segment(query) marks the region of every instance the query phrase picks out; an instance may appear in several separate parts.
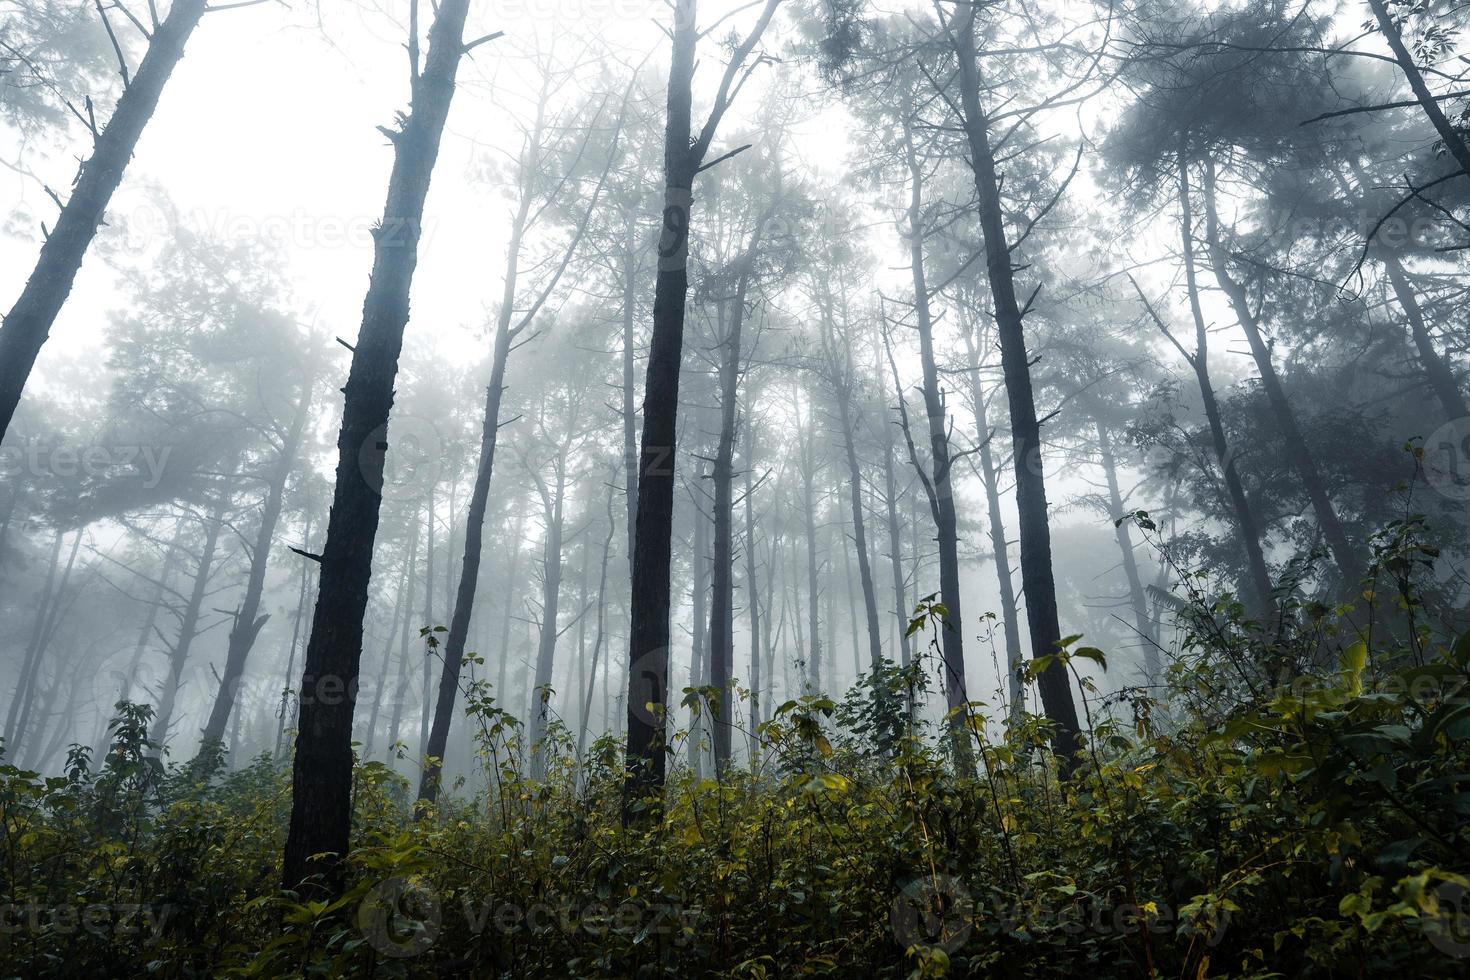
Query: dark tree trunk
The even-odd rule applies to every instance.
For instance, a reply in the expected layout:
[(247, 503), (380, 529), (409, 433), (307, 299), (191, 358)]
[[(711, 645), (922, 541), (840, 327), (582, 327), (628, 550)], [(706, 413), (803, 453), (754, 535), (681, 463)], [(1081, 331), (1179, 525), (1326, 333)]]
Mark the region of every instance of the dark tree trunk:
[(692, 82), (699, 31), (696, 0), (675, 0), (664, 148), (664, 201), (650, 345), (646, 376), (631, 587), (627, 767), (622, 816), (625, 825), (634, 819), (634, 804), (662, 790), (666, 766), (666, 748), (657, 715), (666, 705), (669, 667), (670, 566), (678, 397), (687, 288), (688, 238), (692, 215), (692, 185), (721, 118), (738, 88), (733, 80), (773, 16), (779, 0), (768, 0), (756, 26), (731, 55), (710, 116), (696, 139), (692, 139)]
[(648, 703), (660, 711), (666, 707), (669, 671), (670, 565), (678, 395), (687, 289), (688, 232), (692, 216), (692, 180), (699, 164), (691, 152), (692, 80), (698, 34), (695, 0), (677, 0), (666, 106), (667, 113), (664, 150), (664, 202), (651, 336), (646, 370), (632, 568), (627, 762), (629, 771), (624, 803), (624, 823), (632, 821), (632, 804), (663, 787), (666, 765), (666, 747), (657, 714), (646, 710)]
[[(693, 492), (693, 529), (691, 535), (692, 565), (690, 687), (701, 687), (707, 683), (706, 669), (709, 632), (708, 610), (711, 587), (710, 534), (710, 520), (698, 503), (699, 489)], [(705, 750), (703, 743), (704, 717), (703, 713), (690, 717), (690, 764), (696, 775), (702, 775)], [(702, 464), (695, 487), (701, 487), (708, 475)]]
[(95, 140), (92, 155), (82, 166), (69, 199), (42, 248), (36, 265), (17, 301), (0, 326), (0, 439), (6, 434), (26, 382), (44, 342), (70, 292), (86, 252), (133, 155), (141, 134), (155, 111), (165, 85), (183, 55), (185, 45), (206, 10), (206, 0), (175, 0), (166, 18), (153, 32), (146, 54), (118, 100), (112, 116)]
[(630, 208), (623, 249), (622, 349), (622, 418), (624, 445), (624, 463), (627, 551), (630, 575), (634, 558), (638, 494), (639, 452), (635, 403), (636, 310), (637, 264), (636, 258), (637, 238), (636, 218)]
[(1311, 504), (1319, 526), (1336, 563), (1347, 584), (1356, 584), (1361, 568), (1329, 495), (1320, 469), (1307, 444), (1273, 363), (1270, 349), (1266, 342), (1244, 286), (1230, 275), (1228, 254), (1221, 239), (1214, 190), (1213, 162), (1207, 159), (1204, 184), (1208, 249), (1215, 276), (1245, 334), (1263, 386), (1292, 461)]
[(269, 556), (282, 508), (287, 483), (295, 465), (309, 413), (315, 377), (315, 363), (303, 378), (301, 393), (263, 504), (243, 600), (236, 614), (229, 638), (224, 670), (208, 720), (202, 734), (200, 751), (221, 740), (237, 698), (239, 686), (250, 651), (269, 616), (259, 614)]
[(321, 582), (304, 669), (293, 777), (292, 813), (283, 857), (283, 888), (296, 890), (311, 876), (322, 873), (326, 892), (336, 895), (344, 882), (342, 863), (349, 849), (352, 779), (352, 724), (361, 653), (362, 631), (378, 522), (389, 419), (425, 203), (464, 48), (463, 31), (470, 0), (441, 0), (429, 31), (429, 48), (424, 71), (413, 78), (411, 110), (394, 136), (395, 154), (382, 223), (375, 232), (373, 269), (345, 395), (334, 496), (322, 559)]
[[(1033, 659), (1057, 652), (1061, 637), (1054, 578), (1039, 422), (1036, 413), (1022, 313), (1015, 294), (1014, 271), (989, 131), (989, 122), (980, 103), (980, 80), (975, 44), (973, 8), (965, 13), (954, 34), (960, 70), (961, 106), (975, 184), (1009, 406), (1017, 487), (1022, 587), (1025, 596)], [(1043, 708), (1054, 727), (1052, 747), (1066, 772), (1078, 747), (1078, 718), (1066, 666), (1054, 661), (1037, 679)]]

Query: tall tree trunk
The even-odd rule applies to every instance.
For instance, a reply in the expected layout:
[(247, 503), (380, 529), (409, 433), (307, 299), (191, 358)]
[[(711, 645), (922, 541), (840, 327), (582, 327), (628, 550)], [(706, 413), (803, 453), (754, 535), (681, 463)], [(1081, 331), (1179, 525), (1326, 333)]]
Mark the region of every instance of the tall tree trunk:
[(94, 758), (99, 759), (105, 756), (110, 746), (110, 731), (111, 713), (117, 704), (129, 699), (144, 655), (153, 636), (159, 610), (163, 605), (164, 595), (169, 589), (169, 582), (173, 573), (173, 557), (175, 550), (172, 545), (166, 553), (154, 591), (142, 623), (126, 673), (120, 679), (117, 694), (112, 703), (99, 706), (102, 717), (102, 730), (95, 745)]
[(565, 484), (564, 459), (558, 463), (558, 472), (550, 495), (544, 498), (547, 525), (543, 569), (543, 588), (541, 625), (532, 695), (533, 699), (528, 741), (531, 747), (531, 775), (534, 780), (544, 778), (546, 771), (546, 751), (542, 744), (547, 730), (551, 685), (558, 634), (559, 601), (562, 571), (562, 551)]
[[(325, 891), (336, 895), (344, 881), (342, 864), (350, 845), (352, 773), (352, 721), (361, 654), (362, 630), (379, 515), (388, 426), (420, 235), (425, 201), (465, 47), (463, 35), (469, 0), (441, 0), (429, 31), (429, 48), (423, 72), (413, 76), (411, 109), (392, 139), (396, 150), (382, 222), (375, 232), (373, 269), (345, 395), (334, 496), (322, 559), (321, 583), (304, 669), (297, 746), (293, 768), (292, 810), (283, 859), (283, 887), (295, 890), (311, 875), (324, 874)], [(329, 683), (341, 694), (317, 690)], [(410, 46), (417, 62), (417, 38)]]
[(15, 733), (16, 741), (27, 741), (27, 753), (34, 753), (38, 746), (34, 744), (35, 740), (27, 738), (29, 730), (28, 726), (32, 708), (37, 678), (51, 640), (59, 624), (62, 612), (61, 601), (66, 595), (84, 529), (78, 529), (74, 536), (67, 560), (59, 582), (46, 603), (45, 617), (41, 632), (35, 642), (31, 673), (28, 678)]
[(1310, 501), (1319, 526), (1341, 574), (1348, 585), (1356, 584), (1361, 568), (1329, 495), (1321, 472), (1307, 444), (1273, 363), (1270, 349), (1266, 342), (1244, 286), (1230, 275), (1228, 253), (1221, 239), (1215, 197), (1213, 160), (1206, 158), (1204, 184), (1208, 249), (1215, 276), (1245, 334), (1271, 408), (1281, 431), (1286, 448)]
[(754, 768), (757, 756), (758, 743), (757, 730), (761, 722), (762, 686), (764, 679), (761, 667), (761, 639), (763, 626), (757, 576), (756, 540), (753, 501), (756, 436), (755, 420), (748, 417), (745, 430), (744, 475), (745, 569), (745, 586), (749, 605), (750, 627), (749, 661), (750, 665), (750, 702), (748, 707), (749, 725), (749, 767)]
[[(590, 725), (591, 707), (599, 662), (605, 641), (605, 624), (607, 572), (611, 550), (611, 544), (616, 532), (616, 523), (613, 519), (612, 508), (612, 496), (608, 500), (608, 530), (602, 549), (597, 591), (597, 617), (590, 664), (587, 673), (585, 695), (581, 708), (577, 748), (577, 754), (579, 761), (585, 758), (586, 741)], [(606, 677), (604, 688), (606, 692)]]
[(525, 501), (518, 501), (516, 508), (516, 515), (511, 536), (512, 548), (507, 576), (507, 585), (504, 596), (505, 604), (498, 647), (499, 668), (495, 695), (504, 706), (506, 702), (507, 670), (510, 659), (510, 632), (513, 615), (514, 602), (517, 596), (518, 574), (526, 515)]
[[(432, 628), (440, 624), (436, 621), (434, 602), (435, 548), (437, 517), (435, 498), (436, 484), (430, 483), (428, 496), (427, 537), (425, 571), (425, 598), (422, 621), (425, 628)], [(433, 696), (431, 689), (434, 658), (430, 654), (427, 642), (422, 663), (420, 719), (420, 728), (418, 746), (418, 758), (422, 766), (426, 755)]]
[(374, 693), (370, 712), (364, 732), (362, 756), (363, 760), (371, 760), (374, 755), (377, 728), (389, 669), (392, 661), (392, 652), (401, 617), (408, 615), (405, 604), (409, 577), (412, 571), (410, 563), (405, 562), (399, 581), (391, 614), (387, 625), (379, 669), (373, 679)]
[(634, 560), (638, 494), (639, 452), (635, 403), (636, 298), (637, 270), (636, 252), (638, 240), (636, 214), (629, 208), (622, 255), (623, 296), (622, 301), (622, 418), (624, 445), (624, 463), (627, 551), (630, 575)]
[(83, 163), (69, 199), (41, 249), (38, 260), (19, 298), (0, 324), (0, 439), (6, 435), (27, 379), (57, 317), (70, 292), (86, 252), (131, 159), (142, 132), (155, 111), (167, 81), (183, 55), (185, 45), (206, 10), (206, 0), (175, 0), (166, 18), (154, 30), (145, 55), (131, 79), (126, 84), (109, 121), (95, 138), (92, 156)]
[[(631, 589), (627, 766), (622, 818), (625, 825), (633, 821), (636, 803), (662, 789), (666, 767), (666, 747), (656, 715), (666, 707), (669, 667), (670, 570), (679, 382), (687, 288), (688, 237), (692, 218), (692, 185), (722, 117), (738, 89), (734, 79), (772, 19), (780, 0), (767, 0), (756, 26), (731, 54), (708, 120), (695, 139), (692, 124), (692, 82), (699, 31), (696, 0), (675, 0), (664, 147), (664, 203), (648, 363), (646, 371)], [(658, 709), (651, 715), (644, 706), (650, 703)]]
[(806, 542), (806, 563), (808, 598), (807, 653), (807, 672), (809, 693), (823, 694), (821, 626), (819, 608), (821, 590), (819, 578), (818, 535), (814, 486), (816, 465), (815, 450), (814, 421), (811, 417), (811, 407), (809, 403), (807, 409), (808, 417), (803, 425), (798, 415), (798, 440), (801, 446), (802, 514), (804, 522)]
[(692, 180), (699, 164), (691, 152), (692, 81), (698, 35), (696, 0), (676, 0), (665, 126), (663, 223), (659, 242), (652, 331), (646, 370), (632, 568), (627, 760), (629, 769), (624, 804), (624, 824), (632, 822), (632, 804), (664, 786), (667, 748), (655, 716), (644, 705), (666, 708), (669, 670), (670, 568), (677, 412), (687, 286), (688, 233), (692, 215)]
[(210, 715), (202, 734), (200, 752), (221, 740), (235, 703), (248, 656), (269, 615), (259, 614), (269, 556), (282, 508), (286, 485), (295, 466), (310, 408), (316, 372), (314, 360), (305, 375), (293, 418), (284, 440), (262, 509), (251, 558), (244, 598), (236, 614), (228, 642), (225, 667)]
[(1011, 720), (1018, 721), (1024, 709), (1024, 693), (1021, 680), (1024, 663), (1019, 633), (1018, 612), (1000, 493), (1000, 477), (991, 446), (993, 432), (988, 423), (987, 405), (980, 381), (980, 358), (972, 323), (966, 322), (963, 333), (967, 351), (971, 402), (975, 420), (981, 470), (981, 481), (986, 494), (989, 538), (994, 559), (1000, 601), (1007, 670), (1007, 691)]
[(894, 465), (895, 444), (893, 438), (891, 424), (884, 424), (886, 438), (883, 451), (884, 459), (884, 488), (888, 545), (895, 607), (894, 614), (902, 667), (907, 668), (911, 661), (910, 639), (907, 630), (911, 608), (908, 604), (902, 554), (902, 530), (898, 513), (898, 490)]
[(910, 178), (910, 198), (908, 210), (910, 262), (923, 382), (922, 386), (931, 454), (932, 475), (926, 485), (938, 543), (941, 601), (946, 611), (940, 633), (949, 723), (960, 769), (970, 769), (970, 736), (967, 724), (968, 697), (963, 646), (964, 621), (961, 604), (958, 546), (958, 519), (954, 501), (945, 407), (939, 385), (937, 364), (933, 343), (933, 326), (924, 267), (923, 241), (924, 231), (923, 174), (914, 144), (911, 128), (905, 123), (905, 149)]
[[(706, 669), (709, 632), (708, 610), (711, 586), (710, 537), (710, 521), (697, 500), (700, 491), (696, 489), (693, 494), (692, 566), (690, 687), (703, 687), (707, 682)], [(691, 716), (690, 763), (696, 775), (703, 775), (703, 763), (706, 753), (704, 744), (705, 712)], [(702, 463), (695, 488), (702, 486), (708, 475)]]
[[(958, 56), (962, 115), (977, 192), (977, 201), (1009, 405), (1017, 486), (1021, 569), (1033, 658), (1056, 653), (1061, 637), (1053, 571), (1040, 428), (1036, 413), (1022, 313), (1015, 292), (1012, 249), (1005, 230), (1004, 214), (989, 133), (989, 121), (980, 104), (981, 85), (975, 44), (974, 9), (968, 8), (953, 35)], [(1054, 726), (1052, 746), (1066, 772), (1078, 747), (1079, 721), (1065, 664), (1054, 662), (1039, 677), (1038, 684), (1044, 711)]]
[(723, 346), (723, 361), (721, 365), (721, 423), (712, 476), (714, 487), (712, 593), (710, 616), (710, 684), (719, 689), (719, 702), (712, 722), (715, 777), (721, 781), (729, 768), (734, 708), (732, 695), (734, 599), (733, 508), (734, 459), (742, 354), (742, 334), (750, 282), (759, 253), (763, 228), (770, 211), (757, 218), (745, 255), (737, 259), (741, 266)]
[(205, 525), (205, 532), (199, 561), (190, 594), (182, 614), (179, 635), (170, 655), (167, 675), (164, 680), (159, 703), (150, 734), (150, 739), (161, 752), (168, 737), (183, 673), (193, 641), (199, 632), (199, 621), (209, 580), (212, 574), (219, 536), (223, 528), (228, 507), (229, 493), (227, 488), (221, 488), (217, 502)]
[(391, 752), (400, 741), (401, 726), (408, 687), (408, 675), (409, 653), (412, 646), (414, 610), (418, 579), (416, 572), (420, 526), (417, 514), (411, 512), (408, 551), (405, 572), (408, 582), (408, 592), (406, 597), (399, 641), (399, 658), (388, 744)]
[(1153, 630), (1148, 614), (1146, 598), (1134, 551), (1129, 521), (1123, 519), (1125, 513), (1109, 428), (1099, 419), (1095, 419), (1101, 462), (1108, 488), (1109, 516), (1115, 525), (1115, 538), (1119, 547), (1126, 579), (1129, 586), (1130, 603), (1138, 636), (1143, 645), (1145, 682), (1150, 686), (1158, 680), (1160, 673), (1158, 650), (1151, 641)]

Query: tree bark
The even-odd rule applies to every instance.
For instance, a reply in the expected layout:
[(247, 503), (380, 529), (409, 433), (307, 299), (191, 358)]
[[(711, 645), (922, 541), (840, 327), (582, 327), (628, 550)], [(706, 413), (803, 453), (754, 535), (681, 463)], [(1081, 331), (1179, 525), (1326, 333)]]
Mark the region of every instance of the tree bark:
[[(1021, 569), (1033, 658), (1057, 653), (1061, 637), (1053, 571), (1040, 428), (1037, 418), (1022, 313), (1016, 297), (1011, 252), (990, 139), (989, 122), (980, 103), (980, 79), (975, 44), (974, 9), (969, 8), (954, 34), (959, 65), (962, 115), (976, 187), (988, 275), (1001, 348), (1002, 367), (1008, 395), (1017, 486)], [(1078, 747), (1079, 723), (1066, 666), (1055, 661), (1037, 678), (1043, 709), (1054, 726), (1052, 746), (1066, 772)]]
[(1109, 494), (1109, 518), (1114, 522), (1116, 539), (1129, 588), (1130, 603), (1138, 636), (1144, 651), (1144, 671), (1146, 684), (1153, 685), (1161, 674), (1158, 650), (1151, 641), (1153, 630), (1148, 615), (1146, 598), (1134, 551), (1129, 521), (1122, 519), (1125, 514), (1110, 433), (1106, 425), (1100, 420), (1094, 420), (1099, 443), (1099, 450)]
[(546, 771), (546, 753), (542, 745), (547, 728), (552, 676), (558, 633), (559, 602), (562, 571), (562, 551), (565, 484), (564, 459), (558, 463), (558, 473), (550, 493), (542, 495), (547, 524), (543, 569), (543, 587), (541, 625), (532, 695), (533, 700), (528, 740), (531, 747), (531, 775), (533, 779), (543, 779)]
[(13, 756), (17, 740), (23, 731), (33, 689), (33, 680), (39, 658), (41, 639), (44, 635), (49, 611), (54, 594), (56, 574), (59, 568), (64, 529), (58, 528), (54, 533), (47, 573), (33, 621), (31, 635), (17, 680), (15, 692), (7, 713), (5, 736), (5, 747)]
[(352, 725), (373, 550), (378, 524), (388, 424), (422, 225), (424, 204), (453, 94), (457, 69), (464, 52), (464, 26), (470, 0), (441, 0), (429, 31), (429, 48), (424, 70), (412, 79), (412, 108), (393, 138), (395, 153), (382, 223), (375, 232), (373, 269), (345, 394), (334, 497), (322, 559), (321, 582), (304, 668), (293, 778), (292, 810), (283, 859), (283, 888), (294, 890), (319, 873), (326, 893), (339, 894), (344, 882), (343, 862), (350, 845), (352, 773)]
[(82, 166), (69, 199), (41, 249), (37, 263), (22, 292), (0, 327), (0, 440), (7, 433), (28, 376), (71, 289), (82, 262), (146, 126), (155, 111), (169, 77), (183, 56), (185, 44), (206, 11), (206, 0), (175, 0), (163, 21), (154, 31), (144, 57), (120, 96), (112, 116), (95, 139), (92, 155)]

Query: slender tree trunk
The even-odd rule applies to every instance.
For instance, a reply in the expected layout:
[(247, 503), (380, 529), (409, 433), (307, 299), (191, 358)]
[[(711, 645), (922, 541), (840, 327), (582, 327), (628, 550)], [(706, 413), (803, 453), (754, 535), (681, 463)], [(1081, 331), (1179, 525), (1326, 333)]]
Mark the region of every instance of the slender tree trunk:
[[(707, 682), (706, 672), (709, 631), (708, 609), (711, 586), (710, 537), (710, 520), (698, 503), (696, 490), (694, 494), (692, 544), (692, 563), (690, 687), (703, 687)], [(691, 766), (697, 775), (702, 775), (706, 750), (703, 744), (705, 727), (704, 712), (691, 717), (690, 728), (693, 736), (690, 740)], [(708, 475), (702, 464), (696, 485), (701, 487)]]
[(408, 687), (408, 673), (409, 655), (413, 633), (413, 612), (416, 596), (418, 578), (415, 573), (418, 558), (419, 522), (417, 514), (411, 513), (407, 562), (405, 569), (408, 581), (408, 591), (404, 607), (399, 646), (399, 659), (392, 714), (390, 722), (389, 741), (390, 750), (400, 742), (401, 726)]
[(15, 733), (16, 741), (27, 741), (27, 752), (32, 754), (37, 747), (34, 739), (28, 739), (29, 725), (37, 679), (46, 653), (61, 617), (61, 601), (67, 590), (84, 530), (79, 528), (73, 538), (66, 564), (55, 590), (48, 597), (43, 628), (35, 644), (31, 671), (26, 683), (26, 688)]
[(531, 775), (533, 779), (543, 779), (546, 772), (546, 751), (542, 744), (547, 728), (552, 677), (558, 633), (559, 604), (562, 570), (562, 552), (565, 481), (562, 469), (566, 463), (564, 459), (558, 463), (558, 471), (552, 495), (545, 499), (547, 528), (543, 567), (543, 589), (541, 626), (535, 672), (529, 741), (532, 756)]
[(587, 735), (590, 727), (591, 707), (599, 662), (605, 639), (605, 619), (607, 572), (611, 550), (611, 544), (616, 532), (616, 525), (612, 516), (612, 505), (610, 496), (608, 511), (608, 531), (602, 549), (597, 591), (597, 620), (584, 698), (581, 709), (577, 748), (577, 754), (579, 761), (585, 757)]
[(960, 769), (970, 770), (970, 735), (967, 725), (968, 697), (963, 646), (964, 621), (961, 603), (958, 544), (958, 521), (951, 480), (951, 459), (943, 397), (940, 391), (923, 251), (924, 227), (923, 174), (913, 143), (912, 131), (905, 125), (905, 144), (911, 191), (908, 212), (910, 261), (923, 381), (922, 387), (931, 455), (932, 476), (929, 482), (929, 495), (939, 553), (941, 601), (946, 611), (940, 631), (948, 715)]
[(325, 891), (336, 895), (344, 883), (342, 863), (349, 849), (352, 779), (352, 720), (360, 662), (362, 629), (378, 523), (389, 417), (422, 225), (424, 205), (465, 47), (463, 35), (469, 0), (441, 0), (429, 31), (429, 48), (423, 72), (413, 77), (411, 109), (393, 138), (395, 154), (383, 219), (375, 233), (373, 269), (345, 395), (335, 489), (322, 560), (321, 582), (304, 671), (293, 779), (292, 813), (283, 858), (283, 887), (295, 890), (311, 875), (323, 874)]
[(282, 508), (286, 485), (295, 466), (310, 408), (315, 378), (315, 361), (304, 377), (295, 412), (284, 442), (262, 509), (248, 574), (245, 595), (236, 615), (228, 643), (224, 672), (200, 744), (200, 752), (221, 740), (235, 703), (248, 656), (269, 615), (259, 614), (269, 556)]
[(902, 667), (907, 668), (911, 661), (910, 639), (907, 630), (909, 615), (912, 611), (907, 599), (902, 553), (902, 530), (898, 513), (898, 490), (894, 465), (895, 446), (890, 425), (885, 425), (884, 468), (886, 519), (887, 524), (888, 544), (895, 606), (894, 614)]
[(207, 0), (175, 0), (163, 22), (154, 29), (146, 54), (119, 97), (113, 115), (95, 139), (92, 156), (83, 164), (68, 200), (41, 249), (38, 260), (19, 298), (0, 324), (0, 439), (7, 433), (23, 389), (40, 350), (72, 288), (77, 273), (146, 126), (155, 111), (167, 81), (183, 55), (186, 43), (205, 12)]
[(714, 487), (712, 590), (710, 617), (710, 683), (720, 691), (716, 716), (712, 719), (715, 778), (722, 781), (729, 767), (734, 710), (732, 693), (734, 600), (733, 507), (734, 460), (742, 355), (742, 334), (750, 283), (769, 211), (758, 218), (746, 252), (739, 260), (741, 266), (726, 334), (721, 369), (721, 426), (712, 475)]
[[(306, 613), (310, 569), (314, 563), (303, 557), (300, 572), (297, 607), (294, 615), (291, 641), (288, 656), (288, 663), (282, 688), (281, 701), (279, 708), (274, 757), (278, 759), (282, 757), (286, 720), (290, 705), (290, 693), (296, 669), (296, 658), (302, 623)], [(309, 495), (308, 495), (302, 540), (304, 550), (310, 550), (311, 517)]]
[(498, 647), (499, 665), (496, 695), (502, 704), (506, 703), (507, 671), (510, 658), (510, 631), (519, 580), (518, 575), (522, 540), (525, 528), (526, 509), (523, 501), (517, 505), (512, 535), (512, 548), (507, 577), (507, 587), (505, 591), (505, 606)]
[(1447, 117), (1429, 89), (1413, 55), (1408, 49), (1390, 14), (1385, 0), (1367, 0), (1378, 26), (1407, 80), (1420, 107), (1435, 129), (1447, 150), (1455, 159), (1463, 173), (1470, 177), (1470, 148)]
[(624, 452), (627, 553), (631, 576), (635, 552), (639, 467), (639, 448), (637, 438), (637, 419), (635, 407), (636, 305), (637, 270), (636, 251), (638, 241), (636, 215), (630, 207), (623, 246), (622, 349), (622, 416)]
[(1423, 312), (1415, 292), (1398, 257), (1388, 250), (1380, 250), (1380, 256), (1396, 298), (1410, 324), (1412, 338), (1423, 370), (1432, 389), (1450, 419), (1470, 417), (1470, 408), (1455, 376), (1447, 361), (1436, 349)]
[(1153, 631), (1148, 614), (1146, 598), (1134, 551), (1129, 521), (1122, 519), (1125, 514), (1110, 433), (1106, 425), (1100, 420), (1095, 420), (1100, 456), (1109, 492), (1109, 517), (1115, 524), (1115, 537), (1120, 550), (1125, 576), (1129, 586), (1130, 601), (1136, 629), (1144, 651), (1144, 671), (1146, 684), (1152, 685), (1160, 676), (1159, 650), (1150, 642)]
[[(425, 599), (422, 617), (424, 627), (431, 628), (437, 626), (434, 603), (435, 549), (437, 518), (435, 499), (436, 484), (431, 483), (429, 489), (427, 523), (427, 538), (425, 572)], [(425, 765), (424, 760), (426, 754), (433, 699), (431, 689), (434, 658), (430, 654), (430, 649), (426, 643), (422, 664), (420, 718), (420, 729), (418, 745), (418, 756), (421, 765)]]
[(25, 727), (24, 719), (29, 713), (29, 704), (33, 689), (33, 678), (37, 669), (41, 640), (44, 635), (48, 614), (53, 600), (56, 576), (60, 563), (60, 555), (65, 530), (58, 528), (54, 533), (47, 574), (36, 609), (31, 634), (16, 685), (16, 689), (7, 713), (5, 737), (6, 748), (13, 756), (17, 739)]
[(199, 621), (213, 567), (219, 536), (223, 528), (229, 497), (228, 489), (222, 488), (215, 506), (205, 526), (205, 533), (198, 566), (189, 598), (182, 614), (179, 636), (170, 654), (168, 673), (163, 683), (159, 704), (149, 738), (161, 752), (168, 737), (184, 668), (191, 650), (192, 642), (199, 632)]
[[(1061, 637), (1053, 569), (1039, 421), (1036, 413), (1022, 313), (1015, 292), (1012, 250), (1005, 230), (1004, 214), (989, 133), (989, 121), (981, 106), (979, 68), (975, 48), (974, 9), (967, 9), (954, 35), (958, 57), (962, 115), (974, 178), (1009, 405), (1017, 486), (1022, 586), (1026, 602), (1033, 658), (1057, 652)], [(1039, 677), (1038, 684), (1044, 711), (1054, 726), (1052, 746), (1066, 772), (1078, 747), (1078, 718), (1066, 666), (1054, 661)]]
[(112, 704), (99, 706), (103, 717), (102, 731), (95, 746), (94, 757), (100, 759), (105, 755), (110, 745), (110, 730), (111, 712), (117, 704), (128, 700), (144, 655), (153, 636), (159, 610), (163, 605), (164, 596), (173, 572), (173, 557), (175, 549), (171, 546), (167, 551), (153, 595), (148, 607), (125, 675), (120, 679), (118, 693)]
[(995, 565), (999, 598), (1002, 608), (1002, 627), (1006, 653), (1007, 689), (1011, 720), (1018, 721), (1025, 705), (1022, 678), (1024, 659), (1020, 641), (1015, 592), (1000, 493), (1000, 477), (991, 446), (993, 432), (988, 423), (987, 405), (980, 381), (980, 357), (971, 324), (967, 323), (964, 335), (968, 358), (971, 401), (975, 419), (981, 469), (981, 481), (986, 494), (989, 537)]
[(755, 524), (753, 504), (756, 428), (755, 419), (747, 419), (744, 461), (744, 489), (745, 555), (746, 563), (745, 578), (750, 620), (750, 634), (749, 655), (750, 671), (749, 736), (749, 764), (754, 769), (758, 747), (757, 730), (761, 722), (761, 711), (763, 674), (761, 668), (761, 638), (763, 625), (758, 587)]
[(821, 628), (819, 606), (821, 592), (819, 578), (818, 535), (814, 487), (816, 463), (814, 441), (814, 421), (810, 416), (811, 408), (808, 404), (808, 415), (804, 427), (798, 418), (798, 440), (801, 446), (802, 514), (804, 521), (806, 541), (808, 603), (807, 646), (807, 672), (809, 692), (821, 695), (823, 691)]
[(401, 617), (407, 615), (405, 604), (408, 579), (411, 573), (411, 566), (407, 561), (400, 576), (394, 603), (385, 636), (379, 669), (373, 679), (374, 692), (371, 709), (364, 734), (362, 758), (370, 761), (374, 756), (377, 726), (391, 660), (394, 641), (399, 630)]
[(1207, 159), (1204, 184), (1208, 249), (1215, 276), (1245, 334), (1260, 375), (1262, 384), (1279, 426), (1289, 455), (1305, 490), (1334, 561), (1347, 583), (1356, 583), (1360, 572), (1360, 566), (1326, 488), (1325, 481), (1300, 429), (1296, 416), (1274, 367), (1270, 349), (1266, 343), (1256, 315), (1252, 312), (1245, 287), (1231, 276), (1228, 265), (1229, 257), (1221, 239), (1215, 201), (1213, 161)]

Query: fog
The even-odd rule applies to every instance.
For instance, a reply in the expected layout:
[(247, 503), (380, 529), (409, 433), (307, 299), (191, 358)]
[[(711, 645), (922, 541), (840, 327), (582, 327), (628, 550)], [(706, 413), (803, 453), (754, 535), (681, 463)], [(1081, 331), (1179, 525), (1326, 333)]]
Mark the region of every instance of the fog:
[[(1334, 669), (1362, 642), (1372, 671), (1422, 663), (1464, 627), (1470, 413), (1463, 390), (1467, 148), (1456, 8), (1398, 3), (1009, 1), (987, 5), (605, 0), (340, 0), (334, 3), (0, 0), (0, 297), (0, 685), (6, 712), (2, 760), (34, 778), (103, 771), (136, 752), (145, 807), (180, 805), (179, 786), (274, 785), (269, 883), (341, 896), (381, 821), (512, 820), (499, 806), (551, 786), (637, 827), (645, 797), (677, 813), (679, 786), (765, 786), (790, 775), (793, 738), (866, 765), (887, 766), (899, 728), (966, 777), (1001, 771), (988, 745), (1026, 743), (1025, 759), (1061, 780), (1115, 738), (1204, 730), (1267, 704), (1270, 685)], [(569, 960), (534, 968), (497, 958), (506, 975), (573, 975)]]

